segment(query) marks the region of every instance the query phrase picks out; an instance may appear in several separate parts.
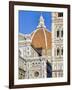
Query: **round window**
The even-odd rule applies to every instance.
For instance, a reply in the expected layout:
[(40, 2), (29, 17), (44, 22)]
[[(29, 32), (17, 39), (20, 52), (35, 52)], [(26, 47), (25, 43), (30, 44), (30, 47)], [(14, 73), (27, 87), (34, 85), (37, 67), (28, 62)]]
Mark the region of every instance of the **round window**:
[(34, 74), (35, 77), (38, 77), (39, 76), (39, 72), (37, 70)]

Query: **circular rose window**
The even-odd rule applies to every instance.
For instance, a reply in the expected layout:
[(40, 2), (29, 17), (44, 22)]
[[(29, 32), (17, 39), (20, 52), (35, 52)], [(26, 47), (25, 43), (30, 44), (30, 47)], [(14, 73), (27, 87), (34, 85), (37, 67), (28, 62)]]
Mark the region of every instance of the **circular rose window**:
[(39, 72), (37, 70), (34, 74), (35, 77), (38, 77), (39, 76)]

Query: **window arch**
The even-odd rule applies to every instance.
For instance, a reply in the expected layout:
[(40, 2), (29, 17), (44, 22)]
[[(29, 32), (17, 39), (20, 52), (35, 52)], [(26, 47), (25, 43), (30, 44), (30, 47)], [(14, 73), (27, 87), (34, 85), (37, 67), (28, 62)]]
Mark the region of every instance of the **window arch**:
[(61, 37), (63, 37), (63, 28), (61, 31)]
[(61, 50), (61, 55), (63, 55), (63, 47)]
[(58, 13), (58, 17), (63, 17), (63, 13)]
[(57, 48), (57, 56), (61, 55), (60, 54), (60, 50), (61, 49)]
[(57, 31), (57, 39), (59, 37), (59, 33), (60, 33), (58, 29)]
[(21, 56), (21, 50), (19, 48), (19, 56)]
[(59, 26), (57, 29), (56, 33), (56, 37), (59, 38), (59, 37), (63, 37), (63, 30), (62, 26)]
[(19, 74), (18, 72), (19, 76), (19, 79), (24, 79), (26, 74), (26, 71), (22, 70), (24, 69), (19, 68)]

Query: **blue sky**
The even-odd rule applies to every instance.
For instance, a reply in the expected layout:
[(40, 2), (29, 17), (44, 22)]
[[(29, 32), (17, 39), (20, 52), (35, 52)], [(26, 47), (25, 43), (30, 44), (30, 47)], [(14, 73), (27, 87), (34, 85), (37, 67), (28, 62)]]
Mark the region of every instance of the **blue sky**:
[[(39, 20), (41, 13), (40, 11), (28, 11), (20, 10), (19, 13), (19, 32), (25, 34), (29, 34), (37, 28), (39, 21)], [(45, 24), (48, 30), (51, 31), (51, 27), (52, 19), (51, 12), (46, 12), (42, 11), (42, 15), (45, 21)]]

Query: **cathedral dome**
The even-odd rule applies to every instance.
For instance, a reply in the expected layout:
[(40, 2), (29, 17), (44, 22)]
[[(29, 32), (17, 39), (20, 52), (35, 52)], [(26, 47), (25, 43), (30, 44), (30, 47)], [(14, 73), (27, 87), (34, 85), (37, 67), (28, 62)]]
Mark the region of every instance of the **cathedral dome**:
[(50, 49), (51, 47), (51, 32), (49, 32), (44, 28), (38, 28), (37, 30), (32, 33), (32, 47), (33, 45), (36, 49), (37, 48)]
[(35, 48), (50, 49), (51, 47), (51, 32), (47, 32), (49, 31), (47, 30), (44, 22), (44, 17), (43, 19), (42, 13), (39, 20), (39, 23), (36, 30), (31, 34), (32, 42), (32, 46)]

